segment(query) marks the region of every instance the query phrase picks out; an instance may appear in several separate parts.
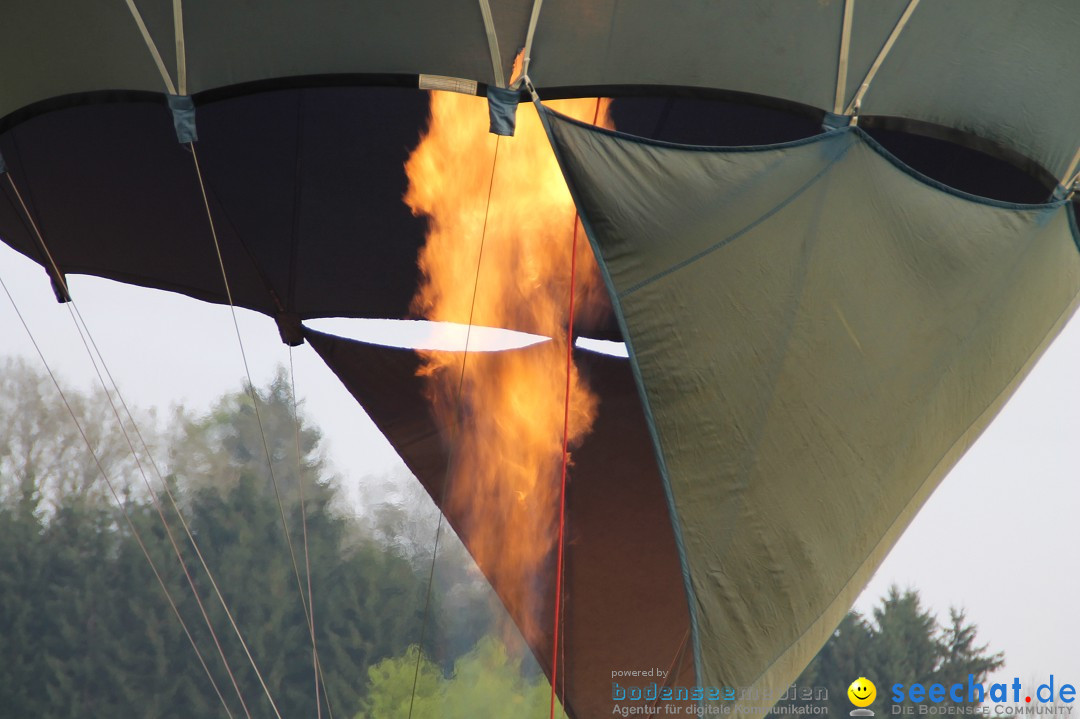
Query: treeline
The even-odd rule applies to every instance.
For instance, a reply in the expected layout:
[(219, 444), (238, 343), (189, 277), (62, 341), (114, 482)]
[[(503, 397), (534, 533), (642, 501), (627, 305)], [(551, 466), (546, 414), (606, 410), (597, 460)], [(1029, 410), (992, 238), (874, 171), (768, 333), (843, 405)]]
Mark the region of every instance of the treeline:
[[(846, 693), (852, 682), (864, 676), (876, 684), (876, 698), (869, 707), (878, 717), (895, 715), (890, 687), (897, 682), (906, 686), (919, 683), (927, 687), (937, 683), (947, 687), (958, 683), (967, 686), (969, 674), (977, 684), (1004, 664), (1004, 654), (992, 652), (977, 640), (977, 630), (960, 609), (950, 609), (948, 621), (943, 623), (922, 605), (917, 591), (909, 589), (902, 592), (894, 585), (867, 617), (853, 611), (845, 617), (821, 650), (796, 681), (796, 690), (788, 695), (802, 696), (805, 691), (811, 699), (780, 702), (782, 715), (789, 716), (809, 707), (827, 705), (829, 716), (847, 715), (853, 707)], [(947, 696), (941, 706), (975, 706), (978, 702), (956, 701)], [(779, 719), (781, 714), (772, 714), (769, 719)]]
[[(490, 590), (456, 538), (443, 534), (420, 664), (416, 655), (427, 594), (436, 513), (415, 482), (412, 495), (395, 490), (357, 512), (340, 495), (336, 479), (320, 452), (319, 431), (301, 415), (297, 432), (288, 380), (281, 374), (258, 393), (266, 447), (247, 391), (226, 394), (205, 417), (178, 411), (162, 429), (154, 416), (140, 416), (141, 436), (126, 428), (138, 448), (145, 438), (248, 647), (245, 651), (168, 500), (149, 454), (135, 461), (104, 394), (68, 392), (68, 399), (94, 451), (91, 455), (49, 379), (21, 362), (7, 361), (0, 372), (0, 717), (187, 719), (214, 716), (232, 716), (275, 717), (267, 692), (283, 718), (315, 716), (316, 696), (309, 632), (296, 577), (306, 593), (309, 562), (315, 631), (322, 667), (322, 715), (351, 719), (399, 719), (446, 719), (487, 716), (546, 717), (549, 685), (527, 651), (503, 645), (510, 626), (499, 622)], [(869, 617), (850, 613), (796, 683), (799, 688), (827, 687), (830, 715), (848, 714), (847, 686), (860, 675), (877, 682), (876, 716), (891, 714), (885, 682), (952, 684), (974, 674), (978, 682), (1003, 663), (976, 640), (975, 628), (957, 611), (943, 624), (921, 606), (916, 591), (891, 591)], [(141, 475), (139, 463), (161, 498), (161, 508), (197, 589), (193, 594)], [(196, 653), (141, 551), (143, 542), (200, 652)], [(119, 491), (123, 511), (103, 484), (99, 462)], [(307, 555), (300, 509), (301, 488), (306, 512)], [(282, 511), (290, 528), (291, 550), (282, 527)], [(256, 675), (247, 651), (254, 659), (268, 691)], [(264, 456), (273, 458), (273, 477)]]
[[(233, 716), (275, 716), (261, 683), (147, 457), (141, 459), (197, 591), (196, 601), (139, 470), (103, 396), (67, 392), (99, 459), (121, 493), (123, 512), (108, 492), (97, 467), (50, 384), (25, 364), (10, 361), (0, 367), (0, 426), (6, 429), (0, 453), (0, 717), (185, 717), (226, 716), (217, 688)], [(326, 696), (336, 717), (354, 717), (366, 704), (370, 669), (384, 659), (404, 655), (420, 638), (430, 551), (421, 539), (403, 545), (400, 537), (433, 533), (434, 519), (392, 502), (360, 518), (350, 516), (318, 451), (319, 432), (302, 419), (298, 436), (286, 377), (279, 375), (260, 395), (260, 409), (275, 473), (271, 479), (252, 403), (246, 391), (227, 395), (204, 418), (178, 413), (164, 431), (154, 433), (152, 417), (140, 428), (163, 459), (167, 482), (282, 717), (315, 716), (315, 688), (310, 637), (297, 579), (307, 592), (307, 562), (310, 568), (316, 636)], [(460, 549), (443, 555), (426, 634), (447, 668), (491, 629), (491, 606)], [(200, 652), (195, 653), (139, 546), (142, 540)], [(300, 508), (301, 475), (306, 513), (307, 552), (305, 556)], [(292, 553), (282, 526), (283, 509), (291, 533)], [(200, 602), (217, 637), (210, 634)]]

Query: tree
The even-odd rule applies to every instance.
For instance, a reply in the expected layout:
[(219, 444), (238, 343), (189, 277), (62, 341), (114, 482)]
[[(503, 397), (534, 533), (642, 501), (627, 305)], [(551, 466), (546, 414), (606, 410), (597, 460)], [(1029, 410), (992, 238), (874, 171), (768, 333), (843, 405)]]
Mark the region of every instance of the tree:
[[(0, 362), (0, 427), (4, 428), (0, 441), (0, 500), (18, 501), (15, 496), (33, 488), (42, 511), (49, 512), (60, 498), (78, 494), (93, 495), (97, 501), (111, 502), (97, 462), (101, 464), (119, 490), (131, 488), (137, 468), (103, 390), (83, 392), (65, 386), (66, 406), (47, 374), (36, 370), (24, 360), (8, 358)], [(152, 415), (144, 414), (137, 417), (144, 435), (151, 444), (157, 441), (156, 424)], [(94, 451), (92, 455), (71, 416), (73, 412)]]
[[(989, 653), (987, 645), (976, 646), (976, 626), (967, 622), (963, 610), (951, 609), (949, 625), (941, 626), (934, 615), (922, 607), (918, 592), (911, 589), (902, 592), (894, 585), (873, 611), (873, 619), (869, 621), (856, 612), (849, 613), (807, 668), (795, 682), (800, 687), (823, 687), (827, 689), (830, 716), (846, 716), (853, 707), (847, 697), (847, 688), (857, 678), (864, 676), (877, 684), (877, 698), (869, 708), (878, 716), (891, 715), (893, 703), (888, 687), (898, 682), (907, 686), (918, 682), (927, 687), (937, 682), (946, 687), (956, 683), (967, 684), (969, 675), (974, 676), (973, 682), (983, 682), (988, 674), (1004, 664), (1003, 653)], [(947, 696), (942, 705), (971, 705), (975, 702), (956, 702)], [(784, 705), (810, 703), (802, 701), (784, 701)]]
[(425, 635), (424, 652), (439, 658), (444, 671), (452, 670), (454, 660), (472, 649), (481, 639), (494, 631), (497, 623), (509, 629), (514, 626), (505, 609), (460, 539), (446, 521), (438, 523), (439, 510), (420, 484), (408, 476), (406, 482), (387, 477), (380, 481), (369, 477), (362, 485), (368, 512), (361, 519), (364, 535), (376, 538), (383, 546), (408, 558), (417, 573), (425, 577), (431, 573), (437, 525), (439, 529), (438, 555), (432, 580), (431, 596), (438, 599), (430, 609), (431, 619)]
[(8, 488), (0, 505), (0, 657), (0, 705), (9, 709), (13, 716), (32, 716), (32, 698), (41, 694), (40, 681), (44, 674), (43, 657), (34, 647), (42, 633), (43, 616), (36, 601), (43, 571), (39, 494), (34, 484), (23, 479), (14, 480), (0, 468), (0, 484)]
[[(47, 378), (18, 362), (4, 364), (0, 418), (16, 429), (0, 439), (0, 686), (0, 707), (16, 716), (130, 716), (171, 718), (222, 715), (221, 705), (140, 549), (134, 533), (138, 532), (234, 715), (243, 714), (156, 509), (129, 481), (133, 463), (118, 433), (107, 426), (111, 411), (103, 396), (65, 392), (108, 467), (119, 471), (121, 499), (134, 531), (111, 496), (105, 494), (80, 437)], [(179, 411), (170, 454), (174, 471), (167, 480), (283, 717), (311, 715), (315, 700), (308, 625), (297, 584), (297, 568), (306, 593), (307, 585), (298, 478), (305, 476), (305, 506), (315, 626), (328, 694), (340, 715), (351, 716), (359, 709), (367, 668), (417, 641), (426, 581), (403, 554), (334, 511), (335, 485), (318, 450), (318, 431), (302, 417), (296, 417), (283, 373), (260, 393), (263, 424), (281, 487), (280, 505), (269, 478), (253, 403), (244, 391), (227, 395), (203, 419)], [(247, 705), (256, 716), (271, 714), (259, 683), (170, 505), (162, 508)], [(283, 512), (291, 530), (291, 547), (282, 529)], [(296, 435), (300, 435), (300, 463), (296, 457)]]
[[(411, 647), (404, 655), (384, 660), (368, 670), (369, 689), (357, 719), (406, 719), (411, 702), (413, 719), (471, 719), (475, 717), (513, 716), (523, 719), (539, 719), (548, 716), (550, 686), (544, 677), (530, 677), (522, 671), (522, 659), (509, 653), (501, 641), (489, 636), (480, 640), (472, 650), (458, 659), (450, 676), (445, 676), (437, 665), (422, 657), (417, 671), (416, 647)], [(415, 695), (413, 691), (414, 675), (416, 679)]]
[[(262, 491), (273, 495), (275, 480), (283, 502), (290, 505), (298, 502), (303, 476), (305, 497), (324, 502), (334, 491), (335, 478), (327, 474), (327, 463), (320, 450), (321, 432), (294, 411), (290, 379), (284, 368), (280, 367), (264, 391), (246, 386), (244, 390), (223, 395), (206, 416), (194, 417), (183, 411), (178, 412), (174, 422), (174, 434), (169, 453), (171, 471), (183, 488), (193, 492), (210, 489), (222, 492), (229, 491), (245, 476), (251, 477)], [(273, 476), (267, 461), (267, 452), (272, 460)]]

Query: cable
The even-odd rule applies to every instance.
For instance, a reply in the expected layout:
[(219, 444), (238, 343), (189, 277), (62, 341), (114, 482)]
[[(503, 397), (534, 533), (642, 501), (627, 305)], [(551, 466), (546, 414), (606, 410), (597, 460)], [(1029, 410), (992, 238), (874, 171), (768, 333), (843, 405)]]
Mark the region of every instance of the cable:
[[(135, 422), (134, 417), (127, 405), (70, 292), (65, 279), (49, 248), (12, 175), (6, 172), (8, 181), (18, 201), (24, 215), (35, 235), (40, 247), (53, 271), (53, 276), (67, 301), (72, 320), (86, 350), (107, 398), (149, 493), (154, 507), (161, 521), (190, 588), (246, 716), (251, 718), (236, 680), (184, 560), (160, 505), (158, 498), (149, 482), (144, 469), (94, 357), (95, 352), (127, 414), (128, 418), (139, 437), (143, 447), (168, 495), (173, 509), (185, 529), (194, 549), (202, 561), (202, 556), (176, 502)], [(204, 561), (203, 567), (213, 583), (213, 578)], [(93, 346), (93, 353), (87, 342), (87, 337)], [(42, 353), (38, 350), (39, 356), (44, 360)], [(29, 328), (23, 323), (29, 334)]]
[(2, 277), (0, 283), (22, 325), (75, 425), (123, 516), (162, 590), (169, 605), (180, 624), (200, 664), (207, 676), (228, 717), (233, 719), (233, 715), (218, 686), (178, 608), (160, 574), (127, 510), (92, 445), (35, 338)]
[(572, 246), (566, 357), (566, 373), (560, 490), (555, 601), (553, 636), (551, 687), (549, 716), (554, 719), (557, 681), (559, 638), (559, 623), (561, 618), (564, 552), (565, 547), (566, 493), (569, 455), (568, 451), (570, 395), (573, 360), (573, 336), (578, 228), (577, 216), (575, 212)]
[[(247, 387), (252, 400), (254, 409), (278, 507), (281, 517), (304, 612), (305, 618), (310, 618), (297, 563), (285, 515), (261, 416), (258, 398), (254, 385), (240, 331), (234, 303), (213, 218), (203, 177), (194, 143), (188, 143), (192, 157), (221, 273), (247, 379)], [(242, 645), (277, 718), (282, 718), (265, 682), (254, 661), (246, 644), (241, 638)], [(314, 628), (309, 624), (309, 632), (314, 646)], [(230, 613), (229, 620), (233, 621)]]
[[(260, 410), (260, 404), (254, 384), (240, 330), (234, 301), (224, 262), (220, 244), (209, 202), (207, 190), (194, 143), (188, 143), (197, 177), (218, 262), (247, 381), (248, 394), (251, 398), (276, 502), (281, 520), (303, 611), (308, 628), (316, 670), (322, 680), (324, 690), (326, 684), (318, 652), (313, 620), (313, 609), (310, 605), (310, 596), (306, 598), (291, 535), (288, 524)], [(282, 719), (252, 658), (252, 664), (277, 717)], [(299, 479), (301, 486), (301, 512), (304, 517), (305, 551), (307, 555), (306, 526), (306, 512), (303, 507), (302, 475)], [(329, 698), (324, 692), (329, 716), (333, 719), (333, 713)], [(245, 650), (251, 660), (250, 653), (244, 643)], [(308, 567), (310, 593), (310, 564)], [(295, 411), (295, 392), (292, 399)], [(318, 710), (321, 714), (321, 704)]]
[[(320, 685), (321, 667), (319, 663), (314, 632), (314, 604), (311, 575), (311, 570), (304, 490), (304, 475), (300, 439), (300, 423), (296, 390), (293, 348), (290, 344), (288, 349), (289, 354), (290, 385), (293, 417), (302, 526), (305, 570), (307, 585), (309, 623), (312, 633), (312, 657), (317, 719), (321, 719)], [(329, 697), (325, 692), (325, 681), (323, 681), (323, 692), (326, 699), (329, 717), (333, 718)]]
[[(100, 361), (118, 397), (121, 401), (131, 423), (135, 426), (134, 418), (122, 396), (82, 317), (72, 300), (68, 305), (70, 315), (115, 417), (151, 499), (151, 503), (164, 527), (168, 540), (179, 562), (193, 596), (240, 702), (245, 715), (250, 719), (251, 715), (198, 591), (162, 508), (160, 501), (150, 482), (128, 431), (122, 419), (90, 345), (92, 343)], [(180, 518), (181, 512), (159, 470), (158, 478), (166, 488), (172, 501), (172, 508)], [(148, 447), (143, 439), (143, 446), (147, 456), (151, 457)], [(193, 545), (195, 541), (192, 535), (187, 533)]]
[[(549, 716), (554, 719), (557, 679), (560, 621), (565, 621), (562, 611), (563, 569), (564, 560), (566, 513), (566, 492), (569, 457), (568, 449), (570, 394), (573, 363), (573, 333), (575, 306), (576, 260), (578, 240), (579, 216), (575, 209), (573, 224), (568, 315), (566, 363), (566, 379), (564, 399), (564, 418), (562, 444), (557, 559), (556, 577), (555, 610), (553, 633), (551, 691)], [(601, 99), (597, 98), (592, 125), (598, 124)], [(566, 696), (565, 679), (565, 648), (563, 646), (564, 672), (562, 697), (564, 701)]]
[[(410, 700), (408, 718), (412, 719), (418, 677), (430, 605), (431, 594), (439, 542), (444, 517), (442, 507), (444, 506), (451, 475), (456, 444), (452, 443), (440, 495), (441, 497), (432, 558), (426, 589), (424, 610), (422, 616), (421, 630)], [(496, 138), (485, 208), (485, 213), (470, 305), (470, 311), (456, 397), (457, 412), (460, 416), (463, 388), (477, 293), (494, 181), (501, 136), (496, 134)]]

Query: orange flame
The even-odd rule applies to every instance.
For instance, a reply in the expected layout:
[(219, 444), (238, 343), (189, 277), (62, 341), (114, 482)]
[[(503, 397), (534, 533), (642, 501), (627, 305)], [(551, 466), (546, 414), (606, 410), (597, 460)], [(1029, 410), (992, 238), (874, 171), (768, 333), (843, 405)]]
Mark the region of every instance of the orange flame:
[[(405, 166), (410, 183), (405, 200), (415, 214), (429, 218), (427, 241), (419, 257), (422, 282), (413, 302), (413, 312), (427, 319), (521, 330), (551, 337), (552, 341), (522, 350), (478, 353), (424, 352), (421, 373), (429, 378), (429, 391), (437, 418), (451, 436), (453, 469), (444, 510), (461, 518), (460, 528), (476, 562), (498, 588), (527, 639), (536, 639), (545, 588), (538, 586), (537, 573), (555, 546), (562, 445), (570, 257), (577, 214), (535, 109), (525, 104), (518, 109), (516, 136), (498, 138), (488, 133), (488, 106), (483, 98), (432, 92), (430, 125)], [(575, 316), (580, 318), (604, 311), (607, 302), (593, 255), (579, 226)], [(598, 403), (574, 367), (571, 373), (569, 436), (572, 446), (590, 431)], [(610, 126), (607, 100), (586, 99), (551, 103), (564, 114)]]

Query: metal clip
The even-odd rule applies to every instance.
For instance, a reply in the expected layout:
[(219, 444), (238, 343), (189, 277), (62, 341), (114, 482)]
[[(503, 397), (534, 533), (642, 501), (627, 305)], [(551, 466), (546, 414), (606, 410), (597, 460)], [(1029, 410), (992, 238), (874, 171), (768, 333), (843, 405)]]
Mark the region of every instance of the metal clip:
[[(536, 90), (530, 78), (527, 73), (523, 72), (521, 79), (522, 83), (531, 96), (534, 102), (539, 102), (540, 99)], [(526, 60), (526, 66), (527, 64), (527, 58)]]

